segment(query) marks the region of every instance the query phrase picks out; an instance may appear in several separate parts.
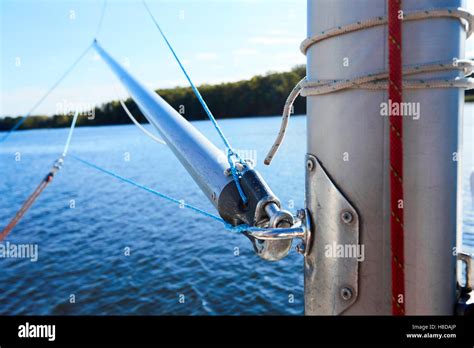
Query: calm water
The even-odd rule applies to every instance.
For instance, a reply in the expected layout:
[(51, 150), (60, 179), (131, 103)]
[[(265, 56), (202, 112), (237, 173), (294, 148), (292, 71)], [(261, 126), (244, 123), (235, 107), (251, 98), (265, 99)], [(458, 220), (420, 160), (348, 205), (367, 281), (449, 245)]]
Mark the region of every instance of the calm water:
[[(39, 259), (37, 263), (26, 259), (1, 259), (2, 267), (0, 274), (0, 314), (229, 314), (303, 314), (303, 259), (293, 251), (288, 257), (278, 263), (269, 263), (255, 256), (246, 238), (226, 232), (220, 224), (175, 206), (152, 195), (97, 172), (69, 158), (59, 174), (12, 233), (10, 241), (16, 243), (38, 243)], [(173, 196), (212, 212), (213, 208), (165, 146), (158, 145), (141, 134), (133, 125), (76, 129), (70, 151), (81, 157)], [(6, 224), (61, 152), (68, 129), (26, 131), (17, 133), (0, 147), (0, 226)], [(294, 117), (285, 143), (271, 167), (257, 166), (275, 192), (286, 206), (302, 207), (304, 200), (304, 183), (305, 121), (304, 117)], [(235, 147), (261, 163), (279, 127), (279, 117), (221, 121), (221, 125)], [(466, 107), (464, 153), (463, 192), (465, 244), (474, 245), (474, 214), (468, 178), (474, 167), (474, 104)], [(196, 126), (218, 144), (218, 138), (208, 122), (196, 122)], [(21, 152), (21, 161), (15, 161), (15, 152)], [(77, 303), (68, 303), (73, 293)], [(125, 248), (130, 248), (130, 256), (124, 255)], [(75, 208), (70, 208), (71, 199), (75, 201)], [(184, 303), (179, 303), (180, 295), (184, 295)]]

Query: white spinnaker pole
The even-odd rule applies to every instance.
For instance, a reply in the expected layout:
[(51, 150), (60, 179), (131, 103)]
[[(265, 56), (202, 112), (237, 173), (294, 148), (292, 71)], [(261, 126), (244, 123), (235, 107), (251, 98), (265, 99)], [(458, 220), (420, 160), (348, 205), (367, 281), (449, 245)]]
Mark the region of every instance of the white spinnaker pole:
[[(359, 228), (359, 242), (364, 248), (364, 257), (358, 267), (357, 291), (355, 301), (342, 310), (330, 302), (339, 297), (351, 298), (341, 290), (334, 293), (331, 281), (334, 271), (326, 262), (318, 263), (317, 255), (324, 254), (326, 245), (320, 242), (331, 240), (333, 231), (329, 229), (317, 229), (311, 253), (305, 260), (306, 269), (315, 273), (305, 273), (305, 314), (391, 314), (391, 276), (389, 176), (389, 119), (381, 115), (381, 103), (387, 101), (387, 90), (350, 89), (330, 94), (307, 97), (307, 152), (316, 157), (332, 181), (358, 212)], [(404, 118), (404, 134), (405, 298), (406, 314), (452, 315), (454, 311), (456, 263), (453, 248), (462, 241), (459, 237), (460, 209), (458, 194), (460, 128), (464, 99), (464, 91), (456, 88), (404, 89), (403, 102), (419, 103), (420, 119)], [(312, 45), (307, 52), (307, 75), (309, 81), (353, 78), (375, 72), (388, 71), (387, 26), (377, 26), (372, 28), (345, 34)], [(453, 18), (436, 18), (403, 23), (403, 65), (412, 65), (463, 57), (466, 34), (460, 20)], [(387, 1), (381, 0), (308, 0), (308, 37), (328, 29), (387, 14)], [(420, 0), (402, 2), (403, 11), (466, 6), (463, 0)], [(412, 78), (454, 78), (462, 75), (457, 70), (419, 75)], [(309, 206), (316, 225), (327, 207)], [(311, 202), (309, 192), (316, 183), (307, 175), (307, 201)], [(311, 289), (332, 289), (317, 295)]]

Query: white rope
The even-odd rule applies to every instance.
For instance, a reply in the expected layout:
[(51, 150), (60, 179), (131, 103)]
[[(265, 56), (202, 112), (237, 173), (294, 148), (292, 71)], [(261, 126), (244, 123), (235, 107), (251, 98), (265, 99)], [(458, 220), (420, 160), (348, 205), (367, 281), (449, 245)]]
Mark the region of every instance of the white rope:
[[(356, 31), (387, 24), (388, 20), (388, 16), (381, 16), (345, 25), (323, 31), (311, 37), (305, 39), (301, 44), (300, 48), (303, 54), (306, 54), (309, 47), (316, 43), (332, 37)], [(453, 7), (452, 8), (432, 9), (417, 11), (408, 11), (403, 13), (403, 21), (409, 21), (426, 19), (431, 18), (456, 18), (464, 22), (468, 38), (472, 33), (474, 24), (473, 22), (474, 18), (472, 14), (466, 10), (461, 8)]]
[(116, 86), (114, 85), (115, 92), (118, 99), (123, 109), (128, 116), (137, 127), (146, 135), (156, 142), (160, 144), (166, 145), (166, 143), (161, 139), (157, 137), (153, 134), (144, 128), (135, 118), (129, 110), (120, 96), (120, 95)]
[(140, 124), (129, 110), (120, 96), (119, 89), (115, 83), (113, 86), (118, 100), (122, 107), (125, 112), (134, 124), (146, 135), (156, 142), (163, 145), (166, 145), (166, 142), (156, 136), (147, 130)]
[[(382, 89), (387, 88), (387, 82), (388, 74), (386, 71), (343, 80), (327, 80), (307, 81), (306, 78), (302, 80), (300, 94), (304, 96), (325, 94), (349, 88)], [(467, 76), (471, 74), (474, 70), (474, 62), (469, 60), (462, 60), (454, 59), (450, 61), (436, 62), (407, 66), (403, 70), (403, 74), (406, 76), (422, 73), (455, 70), (460, 70)], [(412, 79), (403, 81), (403, 86), (410, 89), (423, 88), (449, 88), (453, 87), (462, 88), (469, 88), (474, 87), (472, 79), (464, 78), (458, 78), (456, 79)]]
[(277, 137), (275, 141), (265, 159), (264, 162), (265, 165), (269, 165), (271, 162), (275, 154), (278, 150), (283, 141), (289, 121), (289, 118), (292, 112), (292, 108), (295, 100), (300, 94), (303, 87), (303, 83), (307, 81), (305, 76), (303, 79), (299, 81), (290, 93), (285, 103), (282, 118), (281, 126)]
[(161, 144), (166, 145), (166, 143), (161, 139), (157, 137), (144, 128), (134, 117), (126, 106), (122, 99), (119, 99), (119, 101), (122, 107), (126, 113), (135, 125), (143, 132), (149, 137), (153, 140)]
[[(264, 164), (269, 165), (282, 143), (287, 129), (294, 102), (298, 96), (313, 96), (326, 94), (350, 88), (379, 89), (388, 89), (388, 72), (385, 71), (344, 80), (326, 80), (308, 81), (306, 77), (299, 81), (290, 93), (285, 102), (280, 130), (276, 139), (265, 159)], [(304, 55), (313, 44), (329, 38), (364, 29), (387, 24), (387, 16), (382, 16), (330, 29), (303, 40), (300, 48)], [(468, 37), (472, 34), (474, 23), (474, 15), (461, 8), (445, 8), (443, 9), (432, 9), (421, 11), (406, 12), (403, 16), (404, 21), (418, 20), (430, 18), (457, 18), (464, 24)], [(470, 60), (459, 60), (455, 58), (451, 61), (435, 62), (404, 67), (403, 72), (404, 76), (430, 72), (456, 70), (463, 71), (466, 77), (474, 71), (474, 62)], [(409, 89), (438, 88), (460, 88), (469, 89), (474, 88), (474, 80), (467, 78), (456, 78), (454, 79), (417, 79), (403, 80), (403, 87)]]

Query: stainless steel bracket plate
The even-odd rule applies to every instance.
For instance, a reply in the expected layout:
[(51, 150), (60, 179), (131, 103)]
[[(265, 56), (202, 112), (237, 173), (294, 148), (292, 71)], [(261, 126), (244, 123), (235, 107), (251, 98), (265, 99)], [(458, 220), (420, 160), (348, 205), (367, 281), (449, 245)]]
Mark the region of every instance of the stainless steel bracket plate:
[(337, 315), (342, 313), (346, 310), (356, 301), (358, 294), (358, 269), (360, 260), (364, 250), (359, 244), (359, 216), (357, 212), (331, 180), (315, 156), (308, 153), (306, 160), (306, 206), (311, 215), (313, 228), (310, 252), (305, 258), (304, 274), (305, 278), (305, 315)]

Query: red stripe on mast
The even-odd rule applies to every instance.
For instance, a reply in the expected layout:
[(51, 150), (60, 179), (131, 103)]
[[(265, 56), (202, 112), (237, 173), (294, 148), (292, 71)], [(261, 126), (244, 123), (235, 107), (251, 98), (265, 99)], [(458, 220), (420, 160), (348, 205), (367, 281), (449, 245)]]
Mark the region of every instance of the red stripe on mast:
[[(393, 315), (405, 315), (405, 309), (404, 258), (404, 226), (403, 175), (403, 115), (392, 115), (392, 109), (390, 108), (390, 202), (391, 209), (390, 220), (391, 242), (391, 252), (392, 260), (391, 264), (392, 274), (392, 311)], [(389, 100), (393, 104), (398, 104), (398, 109), (401, 110), (400, 105), (402, 101), (402, 24), (403, 14), (401, 11), (401, 0), (388, 0), (389, 7), (388, 14), (388, 36), (389, 58), (389, 88), (388, 90)]]

